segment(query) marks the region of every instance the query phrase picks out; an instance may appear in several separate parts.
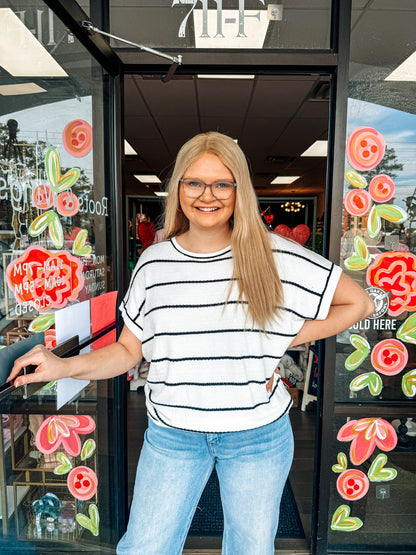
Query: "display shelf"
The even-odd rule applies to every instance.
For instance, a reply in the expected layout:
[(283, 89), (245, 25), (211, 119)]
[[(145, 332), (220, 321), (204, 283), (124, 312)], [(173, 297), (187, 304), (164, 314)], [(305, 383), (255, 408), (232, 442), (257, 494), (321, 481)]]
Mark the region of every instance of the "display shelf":
[[(16, 442), (19, 438), (23, 436), (24, 432), (28, 429), (26, 425), (21, 425), (13, 434), (13, 441)], [(10, 448), (12, 444), (12, 439), (11, 437), (8, 441), (4, 442), (4, 452), (6, 453)]]
[[(45, 460), (45, 455), (33, 449), (23, 455), (20, 459), (14, 462), (12, 469), (13, 471), (34, 472), (41, 472), (49, 474), (52, 473), (55, 477), (54, 481), (59, 479), (59, 476), (53, 474), (55, 468), (60, 464), (58, 460), (51, 455), (49, 460)], [(32, 456), (34, 453), (39, 454), (39, 459)], [(74, 466), (77, 466), (71, 457), (70, 459)]]
[[(7, 517), (10, 518), (14, 513), (16, 507), (14, 500), (14, 487), (15, 486), (11, 485), (6, 486), (7, 508), (7, 513), (8, 513)], [(16, 488), (16, 496), (17, 506), (19, 506), (29, 490), (29, 486), (25, 485), (21, 485)], [(2, 497), (3, 493), (0, 489), (0, 508), (2, 505)], [(0, 511), (0, 518), (2, 521), (3, 517)]]

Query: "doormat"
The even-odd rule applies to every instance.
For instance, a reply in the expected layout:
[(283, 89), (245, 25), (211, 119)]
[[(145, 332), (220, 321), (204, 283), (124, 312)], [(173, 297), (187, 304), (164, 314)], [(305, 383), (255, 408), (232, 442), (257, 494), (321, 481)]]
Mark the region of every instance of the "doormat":
[[(214, 469), (207, 483), (197, 507), (188, 535), (213, 536), (222, 536), (224, 520), (220, 497), (219, 484), (216, 471)], [(280, 517), (278, 529), (276, 537), (281, 538), (304, 538), (305, 536), (295, 499), (289, 480), (287, 480), (283, 492), (280, 511)]]

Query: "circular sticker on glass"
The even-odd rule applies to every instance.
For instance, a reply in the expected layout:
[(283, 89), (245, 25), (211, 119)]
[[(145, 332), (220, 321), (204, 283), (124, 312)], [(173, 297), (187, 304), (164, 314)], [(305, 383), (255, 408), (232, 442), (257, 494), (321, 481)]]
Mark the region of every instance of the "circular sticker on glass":
[(375, 311), (371, 316), (367, 317), (371, 319), (376, 319), (381, 317), (385, 315), (388, 309), (389, 305), (389, 296), (387, 292), (377, 287), (372, 286), (365, 289), (366, 291), (372, 299), (375, 305)]

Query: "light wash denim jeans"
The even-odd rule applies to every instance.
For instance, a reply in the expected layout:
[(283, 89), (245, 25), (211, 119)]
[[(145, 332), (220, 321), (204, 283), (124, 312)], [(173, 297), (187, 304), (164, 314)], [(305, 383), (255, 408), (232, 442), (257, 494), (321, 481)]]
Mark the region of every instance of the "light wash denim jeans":
[(218, 475), (222, 505), (224, 513), (224, 527), (222, 551), (223, 555), (274, 555), (274, 540), (277, 532), (281, 497), (293, 457), (293, 437), (289, 416), (285, 415), (273, 423), (246, 431), (206, 434), (161, 427), (150, 420), (138, 465), (133, 499), (127, 531), (118, 544), (117, 555), (180, 555), (199, 500), (214, 466)]

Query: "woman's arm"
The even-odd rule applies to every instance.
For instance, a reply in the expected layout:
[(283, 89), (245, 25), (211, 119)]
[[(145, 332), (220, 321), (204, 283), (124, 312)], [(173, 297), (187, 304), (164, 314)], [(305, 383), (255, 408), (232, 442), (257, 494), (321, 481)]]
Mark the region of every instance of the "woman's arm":
[[(53, 354), (42, 345), (38, 345), (16, 360), (7, 382), (15, 380), (14, 385), (18, 387), (25, 384), (35, 382), (48, 382), (67, 377), (96, 380), (114, 377), (123, 373), (134, 367), (142, 357), (142, 343), (125, 325), (118, 342), (93, 352), (68, 358), (61, 358)], [(36, 372), (26, 375), (18, 376), (24, 366), (36, 365)]]
[(292, 342), (290, 347), (296, 346), (304, 343), (332, 336), (351, 327), (354, 324), (374, 313), (375, 309), (374, 303), (367, 293), (353, 280), (343, 273), (336, 288), (328, 314), (325, 320), (306, 320), (298, 334)]

